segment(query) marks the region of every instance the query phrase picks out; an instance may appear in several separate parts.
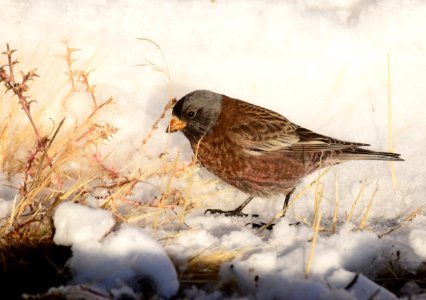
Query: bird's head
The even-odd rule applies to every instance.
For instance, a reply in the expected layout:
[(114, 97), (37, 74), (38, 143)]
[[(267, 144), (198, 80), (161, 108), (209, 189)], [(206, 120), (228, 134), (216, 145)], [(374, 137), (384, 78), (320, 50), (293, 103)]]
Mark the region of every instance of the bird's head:
[(172, 111), (172, 116), (166, 132), (173, 132), (182, 131), (191, 142), (196, 142), (212, 128), (215, 124), (221, 111), (222, 105), (222, 95), (206, 90), (197, 90), (186, 95), (176, 102)]

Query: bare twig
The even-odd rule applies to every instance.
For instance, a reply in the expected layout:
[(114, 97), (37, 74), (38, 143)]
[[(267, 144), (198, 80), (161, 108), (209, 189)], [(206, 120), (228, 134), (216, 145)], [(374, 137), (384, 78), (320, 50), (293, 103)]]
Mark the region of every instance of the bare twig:
[(83, 84), (86, 88), (86, 90), (90, 93), (92, 100), (94, 109), (95, 111), (98, 107), (98, 106), (95, 95), (95, 91), (96, 85), (91, 85), (88, 78), (89, 75), (93, 70), (88, 71), (80, 70), (79, 74), (79, 78)]
[(80, 50), (81, 49), (73, 48), (69, 47), (69, 45), (67, 41), (62, 42), (66, 45), (66, 47), (67, 53), (62, 57), (66, 60), (68, 69), (67, 76), (68, 74), (71, 83), (72, 89), (72, 91), (76, 92), (76, 86), (74, 78), (74, 74), (73, 70), (72, 65), (75, 61), (76, 60), (72, 58), (72, 54), (75, 52)]
[(2, 67), (0, 72), (2, 80), (5, 85), (7, 90), (12, 90), (17, 97), (22, 108), (26, 114), (31, 124), (36, 135), (37, 141), (40, 142), (43, 138), (40, 134), (38, 129), (31, 115), (30, 110), (31, 105), (35, 100), (28, 101), (28, 96), (23, 95), (28, 89), (28, 82), (39, 76), (35, 73), (36, 69), (32, 70), (25, 74), (21, 72), (22, 76), (22, 81), (20, 82), (16, 81), (14, 73), (14, 66), (20, 62), (17, 60), (13, 60), (12, 56), (16, 49), (10, 49), (9, 44), (6, 45), (7, 51), (2, 53), (7, 56), (8, 62), (9, 74), (6, 73)]
[(176, 102), (176, 98), (172, 98), (164, 107), (162, 113), (153, 124), (148, 134), (144, 139), (142, 143), (144, 144), (142, 145), (146, 145), (149, 140), (153, 134), (154, 132), (158, 127), (159, 122), (163, 119), (164, 119), (166, 112), (172, 108)]

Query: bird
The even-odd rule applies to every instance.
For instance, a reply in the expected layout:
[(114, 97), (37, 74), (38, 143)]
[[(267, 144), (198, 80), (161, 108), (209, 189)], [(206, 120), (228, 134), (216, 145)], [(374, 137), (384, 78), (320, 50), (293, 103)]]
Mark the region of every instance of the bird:
[(254, 197), (267, 198), (278, 195), (285, 195), (283, 210), (285, 212), (291, 196), (297, 185), (304, 177), (319, 169), (352, 160), (404, 161), (399, 153), (381, 152), (363, 149), (370, 144), (345, 141), (319, 134), (295, 124), (280, 114), (269, 109), (221, 94), (206, 90), (196, 90), (180, 98), (173, 106), (170, 120), (166, 132), (171, 133), (181, 131), (188, 140), (197, 162), (206, 169), (221, 179), (249, 196), (243, 203), (233, 210), (208, 209), (204, 213), (218, 214), (241, 217), (248, 216), (242, 211)]

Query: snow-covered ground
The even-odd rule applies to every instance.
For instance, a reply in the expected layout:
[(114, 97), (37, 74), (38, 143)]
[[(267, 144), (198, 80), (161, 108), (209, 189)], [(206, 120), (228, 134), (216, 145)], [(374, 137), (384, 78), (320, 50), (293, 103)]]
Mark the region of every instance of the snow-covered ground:
[[(55, 243), (72, 246), (73, 256), (69, 262), (73, 277), (65, 290), (77, 284), (86, 284), (113, 297), (138, 297), (135, 281), (165, 298), (173, 296), (180, 289), (180, 295), (196, 299), (246, 298), (254, 299), (394, 299), (396, 295), (379, 285), (386, 286), (399, 296), (426, 295), (425, 284), (416, 274), (426, 274), (426, 213), (420, 209), (413, 219), (409, 215), (426, 204), (426, 139), (424, 131), (426, 127), (426, 2), (409, 0), (287, 1), (29, 1), (1, 0), (0, 5), (3, 12), (0, 21), (0, 47), (2, 52), (6, 43), (19, 50), (19, 58), (24, 66), (38, 67), (39, 81), (53, 85), (66, 82), (66, 75), (53, 72), (64, 61), (56, 56), (64, 52), (63, 40), (82, 50), (75, 54), (80, 61), (90, 60), (91, 75), (99, 98), (114, 96), (115, 104), (103, 117), (121, 129), (108, 146), (108, 164), (119, 169), (131, 159), (170, 97), (180, 97), (196, 89), (208, 89), (263, 106), (279, 112), (297, 124), (323, 134), (345, 140), (368, 143), (376, 150), (388, 151), (388, 100), (391, 95), (392, 110), (393, 151), (401, 153), (405, 161), (394, 164), (396, 180), (392, 181), (391, 165), (386, 162), (349, 162), (335, 167), (321, 179), (324, 197), (321, 206), (321, 230), (311, 256), (312, 247), (315, 186), (292, 205), (284, 218), (268, 233), (245, 225), (249, 222), (268, 222), (282, 207), (282, 199), (255, 199), (246, 209), (247, 213), (260, 214), (259, 218), (236, 219), (202, 214), (206, 208), (234, 208), (245, 199), (245, 195), (214, 179), (212, 175), (201, 169), (194, 175), (190, 199), (206, 196), (202, 204), (186, 215), (183, 227), (178, 224), (153, 228), (137, 222), (117, 225), (109, 212), (68, 203), (59, 206), (54, 218), (56, 228)], [(218, 257), (222, 252), (232, 256), (221, 264), (217, 281), (204, 286), (178, 277), (171, 260), (182, 275), (194, 259), (200, 257)], [(145, 150), (149, 157), (167, 151), (171, 160), (178, 151), (182, 160), (190, 161), (192, 156), (188, 141), (180, 134), (166, 134), (167, 116)], [(164, 180), (160, 178), (136, 189), (134, 199), (148, 203), (164, 186)], [(5, 183), (0, 188), (2, 217), (11, 210), (14, 193)], [(68, 118), (79, 118), (86, 108), (76, 101), (68, 103)], [(169, 70), (170, 78), (147, 67), (141, 67), (147, 60)], [(301, 183), (295, 193), (300, 192), (319, 175), (314, 173)], [(336, 231), (332, 233), (336, 194), (338, 184), (338, 207)], [(187, 191), (188, 180), (183, 179), (171, 184), (183, 192)], [(55, 90), (39, 90), (38, 97), (54, 97)], [(151, 39), (161, 46), (167, 66), (157, 48), (151, 43), (137, 38)], [(361, 189), (362, 193), (349, 221), (348, 214)], [(385, 282), (394, 282), (399, 277), (402, 286), (390, 287)], [(366, 210), (373, 197), (367, 220), (361, 225)], [(313, 260), (307, 278), (305, 274), (309, 258)], [(45, 119), (57, 117), (53, 109)], [(75, 100), (84, 96), (76, 93)]]

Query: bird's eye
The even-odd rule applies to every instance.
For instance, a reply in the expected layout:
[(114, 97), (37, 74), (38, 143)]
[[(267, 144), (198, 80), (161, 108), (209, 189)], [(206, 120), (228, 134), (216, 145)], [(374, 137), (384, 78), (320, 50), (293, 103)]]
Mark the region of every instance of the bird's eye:
[(189, 111), (187, 114), (188, 118), (193, 118), (195, 116), (195, 112), (193, 111)]

